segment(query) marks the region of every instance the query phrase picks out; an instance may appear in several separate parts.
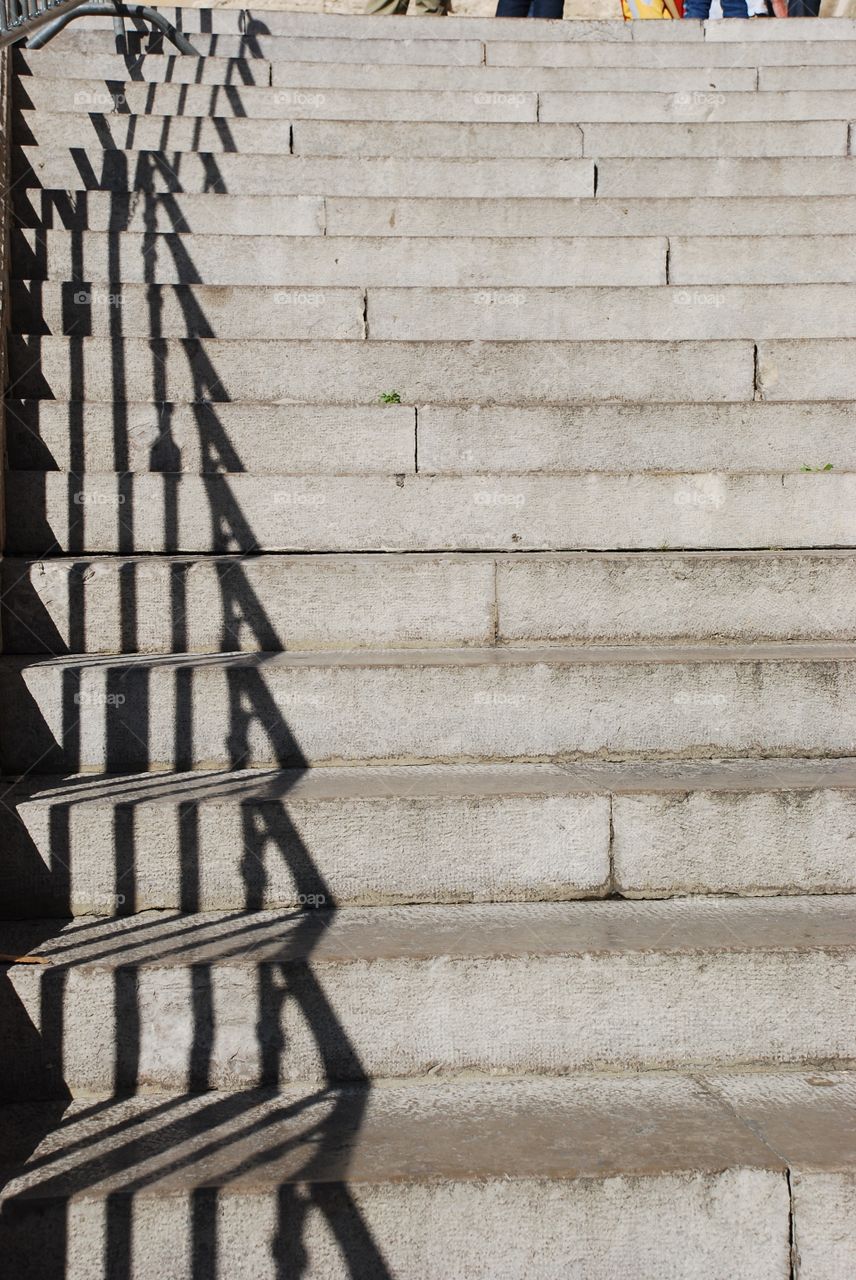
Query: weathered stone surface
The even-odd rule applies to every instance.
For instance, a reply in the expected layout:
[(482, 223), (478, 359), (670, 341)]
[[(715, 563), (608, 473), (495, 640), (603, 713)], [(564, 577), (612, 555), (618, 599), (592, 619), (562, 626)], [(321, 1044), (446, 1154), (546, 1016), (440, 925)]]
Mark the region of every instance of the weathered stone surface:
[[(854, 870), (848, 852), (856, 822), (856, 764), (852, 761), (738, 761), (710, 763), (349, 767), (240, 773), (204, 772), (131, 775), (122, 779), (44, 778), (7, 786), (0, 824), (4, 855), (0, 870), (5, 915), (44, 917), (125, 914), (152, 909), (239, 910), (249, 905), (271, 908), (406, 902), (535, 901), (602, 896), (618, 889), (626, 898), (700, 893), (764, 894), (854, 892)], [(133, 868), (126, 854), (132, 813)]]
[[(856, 237), (844, 235), (831, 241), (828, 237), (798, 237), (796, 244), (791, 237), (759, 236), (739, 237), (671, 238), (669, 278), (674, 285), (720, 283), (791, 285), (810, 282), (852, 283), (856, 277)], [(807, 318), (807, 334), (798, 336), (811, 337), (811, 319)], [(835, 245), (835, 252), (830, 252), (830, 244)]]
[[(553, 67), (689, 67), (697, 67), (702, 88), (706, 68), (758, 66), (803, 66), (808, 57), (798, 38), (782, 41), (770, 37), (778, 34), (778, 28), (775, 33), (765, 32), (765, 38), (746, 46), (737, 41), (669, 42), (586, 42), (558, 41), (545, 44), (528, 41), (493, 39), (485, 43), (485, 61), (488, 66)], [(812, 42), (810, 60), (818, 69), (851, 63), (852, 57), (852, 41), (835, 39), (830, 30), (830, 37)], [(269, 57), (279, 59), (279, 51), (271, 41)], [(231, 48), (223, 52), (233, 53)]]
[(726, 475), (718, 472), (687, 475), (585, 475), (361, 476), (287, 475), (273, 481), (269, 475), (112, 475), (20, 472), (9, 494), (9, 551), (21, 556), (122, 553), (131, 540), (138, 553), (426, 551), (653, 550), (744, 548), (856, 547), (856, 476), (849, 474)]
[[(331, 236), (590, 236), (648, 236), (655, 227), (659, 235), (709, 235), (712, 227), (721, 235), (744, 236), (748, 227), (758, 234), (798, 236), (816, 235), (819, 219), (828, 220), (830, 226), (846, 228), (856, 221), (856, 201), (851, 197), (790, 197), (704, 196), (635, 198), (631, 200), (600, 198), (595, 199), (527, 199), (503, 200), (438, 197), (430, 200), (365, 198), (330, 198), (325, 201), (327, 234)], [(176, 196), (177, 208), (195, 214), (202, 197)], [(89, 193), (90, 208), (100, 211), (99, 193)], [(258, 197), (243, 202), (250, 217)], [(259, 206), (259, 230), (264, 207)], [(619, 95), (609, 94), (610, 102)]]
[[(343, 406), (241, 402), (205, 403), (131, 402), (119, 409), (107, 402), (11, 400), (8, 409), (10, 466), (20, 471), (49, 470), (112, 473), (119, 461), (125, 474), (147, 472), (226, 474), (248, 472), (256, 476), (367, 474), (398, 475), (415, 472), (416, 409), (398, 404)], [(18, 476), (15, 485), (29, 482)]]
[(819, 638), (846, 640), (856, 632), (856, 558), (851, 552), (682, 553), (667, 552), (521, 556), (505, 556), (497, 560), (497, 635), (502, 643), (617, 643), (789, 640)]
[[(310, 237), (293, 241), (286, 237), (169, 236), (122, 234), (122, 283), (192, 284), (201, 277), (210, 285), (292, 286), (310, 294), (317, 287), (414, 286), (526, 286), (619, 284), (652, 285), (665, 284), (667, 243), (664, 237), (578, 238), (494, 238), (486, 242), (456, 238)], [(44, 233), (28, 229), (13, 236), (17, 274), (22, 277), (109, 283), (116, 270), (115, 236), (98, 232), (79, 234), (61, 229)]]
[(512, 165), (499, 158), (478, 159), (381, 157), (275, 155), (260, 165), (254, 156), (228, 152), (213, 156), (169, 149), (134, 153), (104, 151), (93, 144), (86, 156), (92, 174), (82, 179), (77, 148), (20, 147), (15, 178), (26, 188), (120, 191), (263, 194), (353, 196), (431, 196), (438, 190), (452, 190), (462, 196), (493, 197), (543, 196), (548, 197), (591, 196), (594, 192), (594, 163), (589, 159), (517, 158)]
[(607, 157), (668, 157), (677, 156), (698, 157), (839, 156), (847, 154), (848, 126), (846, 121), (789, 121), (771, 122), (688, 123), (660, 124), (645, 122), (586, 124), (582, 127), (584, 155), (599, 159)]
[[(19, 92), (19, 101), (40, 112), (90, 113), (94, 108), (112, 109), (114, 102), (135, 117), (154, 116), (198, 119), (213, 117), (233, 123), (238, 119), (332, 120), (503, 121), (537, 121), (539, 96), (534, 91), (501, 95), (466, 90), (351, 89), (326, 86), (323, 93), (311, 84), (315, 72), (308, 71), (309, 84), (290, 86), (272, 93), (267, 86), (245, 85), (179, 85), (163, 81), (150, 86), (129, 79), (109, 90), (98, 80), (55, 80), (30, 77)], [(821, 95), (828, 102), (831, 118), (844, 118), (853, 97), (846, 94)], [(771, 103), (781, 102), (781, 95), (769, 95)], [(804, 95), (810, 102), (820, 95)], [(131, 145), (140, 146), (132, 137)]]
[(848, 400), (856, 393), (856, 345), (848, 341), (820, 342), (804, 340), (800, 341), (762, 342), (758, 348), (758, 384), (761, 398), (778, 401), (790, 399), (798, 394), (807, 401), (816, 398), (822, 389), (825, 398), (832, 400)]
[[(191, 1227), (216, 1244), (218, 1261), (236, 1275), (250, 1265), (257, 1280), (274, 1280), (283, 1259), (342, 1280), (381, 1256), (389, 1274), (436, 1280), (455, 1274), (494, 1280), (497, 1256), (509, 1280), (552, 1280), (558, 1273), (576, 1280), (609, 1280), (643, 1265), (665, 1280), (681, 1280), (693, 1270), (712, 1280), (732, 1280), (736, 1250), (753, 1280), (782, 1280), (788, 1265), (788, 1193), (784, 1164), (721, 1104), (689, 1078), (658, 1075), (638, 1078), (402, 1083), (391, 1089), (331, 1089), (324, 1093), (286, 1085), (279, 1095), (256, 1090), (237, 1097), (218, 1094), (72, 1102), (58, 1131), (37, 1145), (31, 1162), (6, 1190), (1, 1238), (6, 1259), (23, 1259), (33, 1280), (48, 1280), (68, 1238), (71, 1266), (84, 1257), (93, 1280), (107, 1280), (105, 1247), (108, 1223), (115, 1227), (125, 1178), (142, 1183), (134, 1197), (134, 1253), (177, 1280), (192, 1278)], [(18, 1141), (37, 1118), (21, 1107), (3, 1109), (0, 1122)], [(290, 1209), (297, 1183), (308, 1183), (314, 1207), (296, 1230)], [(170, 1131), (184, 1156), (176, 1163), (164, 1143), (163, 1112), (168, 1108)], [(67, 1214), (73, 1228), (69, 1232), (49, 1229)], [(89, 1162), (99, 1152), (97, 1185)], [(504, 1175), (510, 1164), (520, 1170), (513, 1180)]]
[[(293, 151), (295, 155), (318, 156), (372, 156), (417, 157), (446, 156), (469, 158), (485, 156), (506, 158), (509, 162), (517, 158), (550, 157), (567, 159), (583, 156), (583, 134), (576, 124), (554, 125), (528, 124), (473, 124), (397, 121), (342, 121), (330, 120), (298, 120), (293, 127)], [(842, 125), (844, 140), (837, 154), (847, 154), (846, 125)]]
[[(293, 402), (332, 405), (376, 404), (381, 394), (395, 392), (405, 404), (552, 404), (567, 401), (752, 401), (754, 397), (754, 347), (750, 341), (720, 341), (714, 347), (699, 341), (654, 344), (629, 340), (618, 346), (615, 342), (472, 343), (286, 341), (166, 340), (155, 364), (148, 341), (93, 338), (76, 341), (62, 337), (26, 338), (12, 336), (9, 341), (11, 394), (20, 398), (74, 399), (82, 378), (89, 401), (125, 402), (150, 400), (154, 382), (159, 400)], [(848, 397), (793, 394), (776, 398), (856, 399), (856, 389)]]
[[(652, 341), (702, 339), (856, 337), (856, 284), (771, 284), (780, 274), (773, 264), (782, 242), (773, 237), (770, 251), (762, 250), (754, 258), (737, 242), (733, 261), (694, 247), (669, 270), (673, 285), (689, 284), (701, 287), (565, 288), (484, 288), (466, 291), (431, 288), (389, 289), (370, 287), (367, 291), (367, 327), (374, 339), (429, 340), (434, 333), (461, 340), (609, 340), (629, 334)], [(828, 250), (824, 263), (803, 257), (792, 272), (808, 282), (831, 276), (852, 277), (854, 272), (843, 264), (830, 269)], [(753, 261), (744, 275), (760, 282), (752, 288), (729, 282), (740, 279), (743, 261)]]
[(0, 666), (0, 684), (9, 716), (21, 729), (4, 746), (3, 770), (14, 775), (33, 769), (43, 773), (316, 764), (599, 759), (705, 759), (741, 755), (751, 758), (853, 756), (856, 752), (853, 724), (841, 711), (856, 694), (856, 649), (844, 644), (685, 648), (594, 648), (421, 650), (151, 657), (22, 659), (6, 656)]
[[(314, 769), (302, 772), (252, 771), (224, 779), (222, 773), (138, 776), (100, 785), (81, 778), (12, 787), (0, 817), (4, 851), (0, 872), (4, 904), (14, 902), (18, 916), (113, 915), (163, 908), (200, 911), (419, 902), (534, 901), (603, 896), (609, 888), (610, 796), (556, 767), (507, 765), (460, 768)], [(133, 812), (134, 873), (121, 874), (128, 853), (126, 812)], [(61, 855), (71, 871), (63, 876), (56, 857)], [(59, 830), (64, 830), (62, 853), (57, 847)]]
[[(606, 159), (598, 164), (598, 196), (622, 198), (655, 197), (668, 190), (674, 197), (692, 197), (703, 191), (711, 197), (734, 197), (736, 192), (749, 197), (804, 197), (809, 190), (813, 197), (856, 195), (856, 166), (850, 165), (846, 157), (782, 157), (778, 158), (713, 159), (691, 158), (654, 159)], [(787, 270), (787, 262), (783, 261), (781, 267)], [(793, 248), (799, 250), (799, 240)]]
[(340, 556), (111, 557), (7, 561), (4, 571), (4, 631), (6, 652), (200, 652), (378, 647), (411, 647), (507, 644), (513, 645), (732, 641), (849, 640), (856, 629), (856, 558), (851, 551), (816, 552), (571, 554)]
[(505, 472), (642, 471), (681, 472), (723, 471), (785, 473), (828, 464), (842, 471), (856, 471), (856, 441), (851, 428), (853, 405), (831, 401), (766, 403), (757, 401), (744, 404), (617, 404), (553, 406), (420, 406), (418, 427), (420, 472), (436, 474), (500, 474)]
[[(8, 559), (4, 567), (4, 630), (6, 651), (19, 653), (73, 651), (109, 653), (127, 651), (129, 641), (138, 652), (271, 650), (492, 645), (494, 637), (494, 563), (492, 557), (434, 556), (261, 556), (208, 558), (104, 558), (91, 561), (48, 559), (30, 564)], [(129, 618), (128, 590), (134, 593), (133, 621)]]
[[(853, 901), (812, 897), (745, 901), (702, 899), (655, 903), (603, 902), (348, 908), (337, 912), (197, 914), (192, 932), (175, 913), (152, 913), (135, 919), (75, 922), (45, 941), (45, 926), (9, 923), (2, 930), (3, 947), (61, 962), (63, 981), (58, 991), (51, 963), (14, 966), (7, 980), (37, 1032), (54, 1038), (59, 1069), (72, 1093), (133, 1089), (246, 1088), (292, 1080), (357, 1080), (467, 1071), (549, 1074), (601, 1068), (671, 1068), (770, 1063), (845, 1065), (856, 1057), (851, 991), (856, 974)], [(7, 1095), (36, 1078), (31, 1048), (24, 1044), (4, 1088)], [(204, 991), (211, 1012), (205, 1050), (200, 1052), (194, 1011)], [(134, 1050), (114, 1058), (116, 1036), (131, 1023), (138, 1029)]]
[[(801, 91), (735, 92), (723, 93), (702, 90), (678, 92), (634, 91), (615, 94), (595, 90), (568, 92), (548, 90), (539, 94), (539, 120), (578, 122), (598, 121), (623, 123), (635, 122), (639, 125), (658, 123), (719, 121), (728, 122), (787, 122), (849, 119), (856, 108), (856, 99), (852, 90), (817, 89), (815, 81)], [(811, 68), (814, 76), (825, 75), (826, 69)], [(729, 147), (726, 134), (722, 141)]]

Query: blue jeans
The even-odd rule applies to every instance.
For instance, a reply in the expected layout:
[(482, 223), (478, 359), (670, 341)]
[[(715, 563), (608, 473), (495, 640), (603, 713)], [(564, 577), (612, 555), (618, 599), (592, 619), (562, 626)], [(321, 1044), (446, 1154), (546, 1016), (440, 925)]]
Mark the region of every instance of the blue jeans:
[[(710, 11), (711, 0), (686, 0), (683, 17), (689, 19), (708, 19)], [(748, 18), (748, 12), (746, 0), (722, 0), (723, 18)]]
[(561, 19), (563, 16), (564, 0), (498, 0), (496, 17), (524, 17)]

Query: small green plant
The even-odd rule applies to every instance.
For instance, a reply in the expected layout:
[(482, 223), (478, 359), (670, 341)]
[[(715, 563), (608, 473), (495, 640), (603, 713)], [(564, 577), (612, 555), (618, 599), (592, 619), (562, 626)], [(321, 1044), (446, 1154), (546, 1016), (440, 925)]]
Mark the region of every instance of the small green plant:
[(801, 472), (818, 472), (816, 473), (825, 472), (829, 472), (833, 470), (833, 463), (828, 463), (823, 466), (814, 467), (809, 465), (804, 464), (801, 468)]
[(402, 404), (400, 392), (394, 391), (385, 392), (381, 393), (379, 399), (382, 404)]

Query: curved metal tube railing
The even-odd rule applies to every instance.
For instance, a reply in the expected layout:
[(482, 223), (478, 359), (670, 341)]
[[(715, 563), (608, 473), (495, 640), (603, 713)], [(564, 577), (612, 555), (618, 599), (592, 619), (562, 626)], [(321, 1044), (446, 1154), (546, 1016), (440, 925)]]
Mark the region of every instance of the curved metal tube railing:
[(91, 15), (113, 17), (117, 35), (124, 35), (123, 18), (136, 17), (149, 22), (163, 32), (181, 53), (199, 56), (198, 52), (184, 34), (177, 30), (159, 11), (142, 4), (124, 4), (117, 0), (0, 0), (0, 48), (26, 40), (26, 48), (40, 48), (78, 16)]

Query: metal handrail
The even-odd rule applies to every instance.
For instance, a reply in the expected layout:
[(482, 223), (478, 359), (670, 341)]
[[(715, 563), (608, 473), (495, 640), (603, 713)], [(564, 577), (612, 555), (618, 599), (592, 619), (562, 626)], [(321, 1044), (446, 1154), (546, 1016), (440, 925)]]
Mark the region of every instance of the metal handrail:
[(178, 30), (158, 11), (143, 4), (125, 4), (118, 0), (0, 0), (0, 48), (26, 40), (26, 48), (39, 48), (77, 17), (87, 15), (113, 17), (119, 35), (123, 34), (122, 18), (135, 17), (149, 22), (162, 31), (181, 53), (201, 56), (184, 34)]

